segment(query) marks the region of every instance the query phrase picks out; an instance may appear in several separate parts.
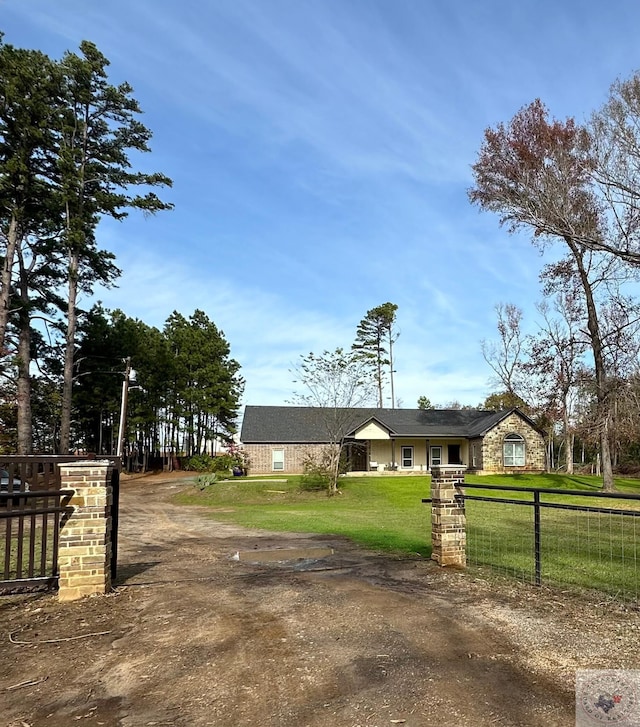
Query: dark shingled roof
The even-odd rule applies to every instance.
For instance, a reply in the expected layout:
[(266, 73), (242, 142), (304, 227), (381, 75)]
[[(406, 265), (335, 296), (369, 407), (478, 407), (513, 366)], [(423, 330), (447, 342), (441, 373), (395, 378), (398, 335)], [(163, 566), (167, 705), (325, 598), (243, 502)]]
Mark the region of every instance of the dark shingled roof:
[[(483, 410), (399, 409), (360, 408), (350, 410), (350, 415), (344, 418), (345, 436), (350, 436), (364, 424), (374, 419), (395, 437), (423, 437), (427, 438), (446, 437), (471, 438), (483, 435), (514, 410), (496, 412)], [(319, 408), (282, 406), (246, 406), (240, 438), (244, 444), (261, 443), (320, 443), (328, 441), (325, 422), (326, 412)], [(534, 426), (529, 418), (517, 411), (527, 422)]]

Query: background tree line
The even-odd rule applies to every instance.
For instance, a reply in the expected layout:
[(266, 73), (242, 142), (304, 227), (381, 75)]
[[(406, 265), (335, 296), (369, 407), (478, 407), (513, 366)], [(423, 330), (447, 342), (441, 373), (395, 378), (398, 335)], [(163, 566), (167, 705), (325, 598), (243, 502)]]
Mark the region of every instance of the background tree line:
[[(576, 464), (601, 475), (601, 408), (598, 401), (595, 372), (591, 362), (588, 334), (583, 324), (579, 302), (564, 291), (538, 304), (537, 332), (524, 335), (522, 311), (513, 304), (496, 305), (498, 335), (496, 340), (482, 342), (483, 354), (495, 374), (494, 383), (499, 390), (484, 401), (485, 408), (502, 408), (506, 405), (517, 406), (533, 418), (546, 435), (548, 468), (573, 473)], [(628, 473), (640, 472), (640, 373), (638, 367), (638, 354), (640, 350), (640, 327), (637, 306), (629, 299), (625, 308), (616, 308), (615, 298), (604, 297), (599, 307), (604, 335), (603, 356), (607, 372), (609, 404), (608, 438), (612, 469)]]
[[(202, 310), (197, 310), (188, 318), (177, 312), (172, 313), (161, 330), (129, 317), (119, 310), (109, 311), (97, 304), (84, 316), (80, 326), (73, 378), (73, 412), (71, 439), (80, 450), (105, 454), (116, 454), (125, 360), (135, 374), (129, 389), (125, 437), (125, 454), (146, 462), (150, 456), (215, 454), (221, 443), (229, 441), (235, 433), (239, 406), (244, 384), (238, 362), (230, 357), (230, 347), (223, 334)], [(54, 361), (44, 365), (47, 375), (33, 377), (32, 401), (34, 445), (37, 452), (55, 452), (58, 438), (61, 394), (60, 363)], [(17, 404), (5, 396), (4, 405), (3, 451), (14, 451), (17, 438), (16, 417)], [(56, 362), (60, 373), (55, 374)]]
[(119, 311), (108, 312), (97, 306), (91, 310), (83, 327), (75, 374), (74, 397), (78, 440), (90, 451), (114, 453), (120, 407), (123, 361), (129, 359), (131, 367), (136, 373), (135, 381), (130, 388), (127, 422), (127, 453), (135, 452), (138, 457), (160, 452), (190, 456), (198, 454), (215, 454), (221, 442), (228, 442), (235, 432), (239, 405), (244, 383), (239, 374), (240, 365), (230, 355), (230, 347), (223, 334), (202, 310), (197, 310), (188, 319), (177, 312), (172, 313), (161, 331)]
[(201, 310), (187, 320), (175, 312), (160, 332), (117, 311), (110, 313), (98, 307), (87, 313), (78, 306), (79, 295), (90, 295), (96, 284), (112, 285), (120, 273), (112, 253), (99, 247), (98, 227), (104, 216), (123, 221), (132, 209), (148, 214), (173, 207), (158, 197), (154, 189), (171, 186), (171, 180), (163, 173), (137, 171), (132, 165), (150, 151), (151, 132), (138, 120), (141, 110), (129, 83), (110, 84), (107, 74), (109, 62), (93, 43), (82, 41), (78, 53), (67, 52), (57, 61), (37, 50), (21, 49), (4, 43), (0, 36), (0, 448), (25, 455), (35, 451), (66, 453), (77, 448), (106, 453), (115, 451), (113, 424), (119, 404), (123, 358), (130, 357), (144, 390), (132, 389), (130, 422), (134, 445), (147, 452), (162, 444), (196, 453), (212, 433), (229, 434), (242, 387), (237, 363), (229, 358), (229, 347), (223, 336)]

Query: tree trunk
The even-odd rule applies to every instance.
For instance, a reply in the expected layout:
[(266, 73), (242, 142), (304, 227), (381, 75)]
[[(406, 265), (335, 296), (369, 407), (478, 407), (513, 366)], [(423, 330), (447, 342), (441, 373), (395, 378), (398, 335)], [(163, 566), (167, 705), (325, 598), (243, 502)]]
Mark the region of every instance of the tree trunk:
[(9, 314), (10, 310), (12, 274), (13, 264), (14, 259), (19, 240), (18, 229), (18, 223), (15, 214), (12, 214), (6, 239), (7, 241), (2, 270), (0, 277), (0, 355), (5, 355), (5, 340)]
[(614, 488), (609, 436), (609, 424), (610, 414), (608, 382), (604, 361), (603, 346), (599, 325), (596, 305), (594, 300), (592, 287), (584, 263), (584, 251), (571, 237), (564, 238), (574, 257), (585, 296), (587, 311), (587, 324), (594, 362), (599, 425), (603, 490), (610, 493)]
[(79, 254), (75, 251), (71, 251), (69, 257), (68, 293), (66, 342), (65, 347), (63, 381), (63, 389), (61, 407), (60, 445), (60, 454), (70, 454), (70, 434), (72, 402), (73, 372), (76, 330), (77, 326), (77, 312), (76, 307), (78, 280)]
[(29, 314), (23, 309), (20, 316), (20, 327), (18, 344), (17, 363), (18, 372), (17, 383), (17, 452), (20, 455), (28, 455), (32, 453), (32, 426), (30, 366), (31, 332)]
[(602, 456), (603, 491), (611, 493), (614, 489), (612, 461), (610, 442), (610, 433), (609, 418), (607, 415), (601, 424), (600, 441)]
[(573, 452), (575, 439), (575, 435), (572, 431), (567, 434), (566, 456), (567, 470), (567, 474), (574, 474), (574, 461)]
[(395, 400), (394, 377), (393, 352), (393, 343), (391, 329), (391, 325), (389, 328), (389, 363), (390, 377), (391, 399), (391, 408), (395, 410)]
[(565, 444), (565, 457), (567, 474), (573, 474), (574, 470), (573, 465), (573, 454), (574, 434), (570, 431), (570, 427), (568, 411), (566, 404), (566, 397), (565, 400), (565, 405), (563, 413), (563, 421)]
[(20, 299), (18, 313), (17, 379), (16, 385), (17, 403), (17, 446), (18, 454), (23, 455), (32, 454), (33, 448), (31, 386), (30, 370), (32, 333), (29, 300), (29, 276), (21, 250), (17, 248), (16, 252), (19, 263), (19, 291)]
[(331, 479), (329, 484), (328, 495), (331, 496), (335, 495), (338, 491), (338, 485), (340, 461), (341, 454), (343, 446), (342, 442), (330, 446), (331, 450)]

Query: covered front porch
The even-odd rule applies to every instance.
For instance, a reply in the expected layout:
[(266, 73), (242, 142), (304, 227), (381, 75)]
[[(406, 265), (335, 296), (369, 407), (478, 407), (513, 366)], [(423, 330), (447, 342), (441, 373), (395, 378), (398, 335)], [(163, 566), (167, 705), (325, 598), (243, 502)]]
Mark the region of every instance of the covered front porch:
[(348, 472), (356, 473), (361, 472), (383, 474), (401, 473), (412, 474), (423, 472), (428, 473), (432, 466), (448, 466), (469, 467), (469, 442), (461, 438), (437, 438), (432, 439), (399, 437), (389, 436), (385, 438), (373, 438), (365, 440), (355, 440), (347, 445), (347, 452), (358, 452), (357, 456), (351, 455), (348, 459)]

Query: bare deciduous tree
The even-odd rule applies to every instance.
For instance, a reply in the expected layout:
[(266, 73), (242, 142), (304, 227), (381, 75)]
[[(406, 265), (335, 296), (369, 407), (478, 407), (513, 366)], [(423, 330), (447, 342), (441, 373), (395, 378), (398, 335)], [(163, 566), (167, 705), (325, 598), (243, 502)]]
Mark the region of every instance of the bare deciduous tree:
[(297, 380), (293, 382), (302, 385), (303, 390), (293, 394), (292, 403), (314, 408), (325, 430), (327, 446), (324, 454), (329, 481), (328, 491), (331, 496), (338, 491), (338, 484), (340, 457), (344, 447), (346, 434), (355, 425), (357, 416), (354, 409), (371, 403), (376, 387), (370, 364), (355, 351), (347, 351), (337, 347), (334, 351), (325, 351), (320, 354), (308, 353), (292, 368)]
[(589, 269), (591, 249), (586, 241), (603, 239), (606, 226), (602, 213), (602, 203), (592, 185), (592, 177), (596, 162), (588, 131), (570, 119), (563, 122), (548, 118), (548, 113), (541, 101), (535, 101), (518, 112), (507, 126), (500, 124), (494, 129), (486, 129), (484, 141), (473, 169), (475, 185), (469, 192), (470, 200), (484, 209), (498, 213), (502, 224), (506, 224), (510, 231), (526, 228), (532, 233), (533, 241), (542, 248), (552, 240), (565, 244), (569, 254), (570, 266), (583, 292), (589, 341), (593, 354), (600, 427), (600, 441), (604, 490), (614, 489), (610, 447), (610, 401), (602, 335)]
[(481, 350), (483, 357), (494, 373), (496, 378), (494, 383), (510, 395), (522, 398), (523, 391), (522, 372), (524, 339), (521, 330), (522, 310), (512, 303), (500, 303), (495, 306), (497, 320), (498, 340), (492, 340), (482, 339), (481, 344)]

